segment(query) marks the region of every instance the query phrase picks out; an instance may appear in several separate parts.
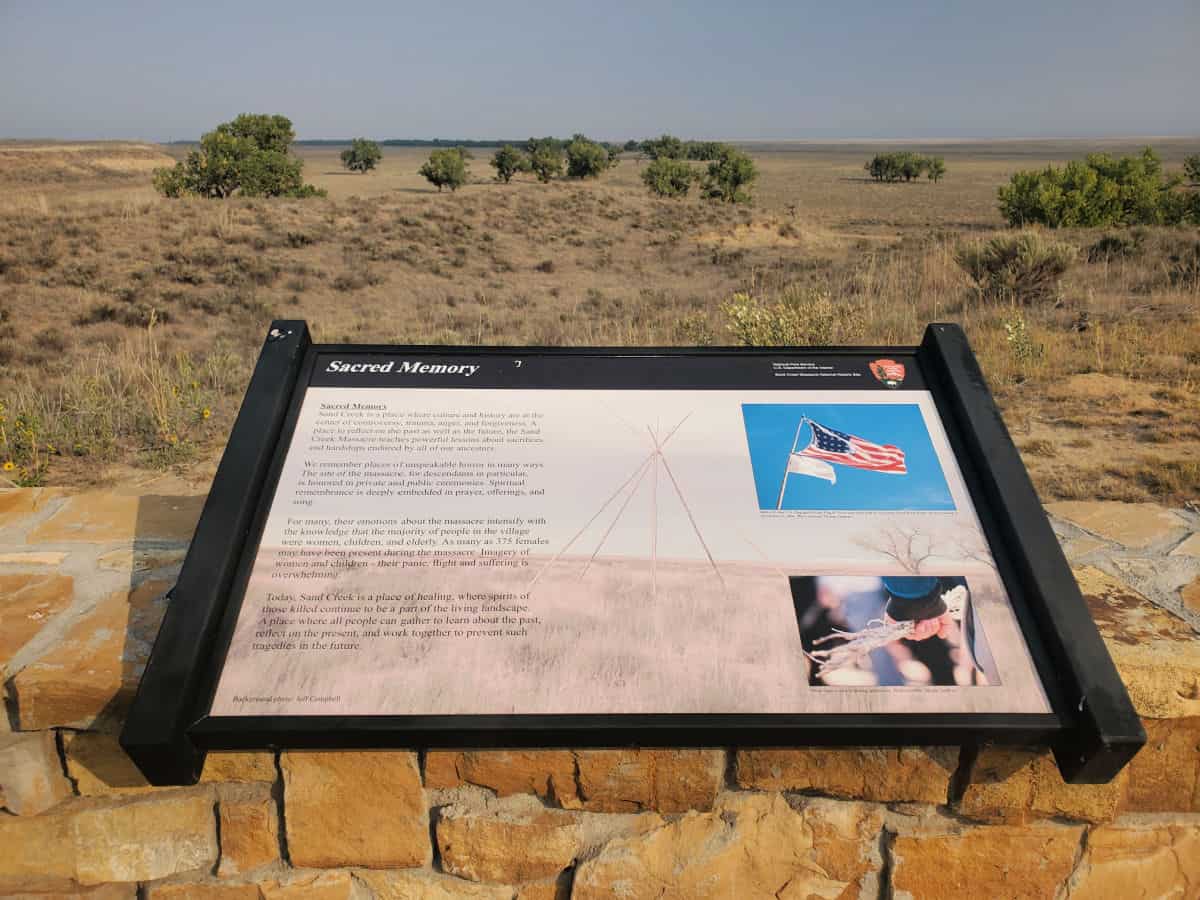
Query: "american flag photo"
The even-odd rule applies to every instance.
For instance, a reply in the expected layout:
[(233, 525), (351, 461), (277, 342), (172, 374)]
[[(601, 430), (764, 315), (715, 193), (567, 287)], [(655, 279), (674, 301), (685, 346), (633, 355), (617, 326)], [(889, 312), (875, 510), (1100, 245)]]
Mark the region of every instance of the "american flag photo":
[(885, 510), (950, 511), (956, 508), (919, 402), (847, 403), (779, 403), (741, 404), (759, 509), (776, 511), (799, 510)]
[(814, 421), (810, 421), (812, 437), (808, 446), (799, 451), (799, 455), (856, 468), (903, 475), (907, 473), (904, 450), (890, 444), (879, 444), (826, 427)]

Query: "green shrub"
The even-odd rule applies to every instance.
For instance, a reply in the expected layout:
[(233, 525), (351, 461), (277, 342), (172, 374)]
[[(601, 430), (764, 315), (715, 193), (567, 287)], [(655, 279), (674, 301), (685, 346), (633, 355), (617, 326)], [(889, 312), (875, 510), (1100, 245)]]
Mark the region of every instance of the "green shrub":
[(547, 183), (562, 173), (563, 167), (563, 153), (561, 146), (545, 143), (541, 143), (532, 150), (529, 155), (530, 168), (540, 182)]
[(1011, 225), (1041, 224), (1050, 227), (1098, 227), (1140, 224), (1177, 224), (1200, 212), (1190, 198), (1176, 190), (1180, 179), (1165, 175), (1159, 157), (1148, 147), (1139, 155), (1114, 158), (1106, 154), (1090, 154), (1084, 161), (1073, 160), (1061, 168), (1049, 166), (1042, 171), (1019, 171), (998, 192), (1000, 211)]
[(731, 203), (749, 202), (750, 196), (747, 190), (757, 178), (757, 170), (749, 156), (733, 147), (723, 146), (716, 160), (710, 163), (703, 184), (705, 197)]
[(302, 161), (288, 154), (294, 135), (291, 121), (282, 115), (243, 114), (202, 136), (199, 149), (191, 151), (186, 159), (169, 168), (156, 169), (154, 175), (154, 187), (165, 196), (173, 198), (192, 196), (223, 198), (234, 195), (272, 197), (278, 196), (293, 197), (323, 196), (324, 192), (302, 181)]
[(379, 143), (363, 138), (354, 138), (350, 148), (343, 150), (340, 156), (343, 166), (350, 171), (363, 173), (375, 168), (383, 156)]
[(568, 142), (562, 139), (557, 138), (550, 136), (539, 138), (528, 138), (525, 144), (524, 150), (531, 157), (540, 150), (548, 150), (561, 154)]
[(530, 170), (530, 162), (528, 156), (507, 143), (493, 154), (490, 164), (496, 171), (496, 179), (505, 183), (509, 183), (512, 177), (519, 172), (525, 172)]
[(1060, 280), (1075, 260), (1076, 250), (1068, 245), (1048, 242), (1035, 232), (1026, 231), (1018, 234), (1000, 236), (984, 242), (976, 242), (960, 246), (955, 253), (955, 259), (975, 283), (981, 297), (987, 300), (1031, 304), (1055, 299), (1058, 295)]
[(786, 290), (771, 304), (746, 293), (736, 293), (720, 307), (726, 317), (728, 329), (739, 343), (748, 346), (806, 346), (848, 344), (860, 339), (865, 331), (865, 321), (860, 311), (850, 303), (837, 303), (825, 292), (810, 288), (793, 287)]
[(568, 177), (589, 178), (596, 178), (609, 167), (609, 154), (605, 147), (581, 135), (576, 135), (566, 147), (567, 173)]
[(428, 160), (417, 172), (437, 187), (440, 194), (443, 187), (449, 187), (452, 193), (468, 181), (467, 151), (457, 148), (437, 149), (431, 152)]
[(685, 148), (683, 142), (677, 137), (668, 134), (664, 134), (658, 138), (642, 141), (641, 150), (652, 159), (680, 159), (685, 157)]
[(683, 158), (695, 161), (712, 161), (717, 159), (725, 145), (714, 141), (687, 141), (684, 145)]
[(653, 194), (668, 197), (684, 197), (688, 193), (697, 174), (686, 161), (663, 157), (652, 161), (642, 172), (642, 180)]
[(1196, 154), (1186, 157), (1183, 164), (1184, 177), (1192, 184), (1200, 184), (1200, 154)]

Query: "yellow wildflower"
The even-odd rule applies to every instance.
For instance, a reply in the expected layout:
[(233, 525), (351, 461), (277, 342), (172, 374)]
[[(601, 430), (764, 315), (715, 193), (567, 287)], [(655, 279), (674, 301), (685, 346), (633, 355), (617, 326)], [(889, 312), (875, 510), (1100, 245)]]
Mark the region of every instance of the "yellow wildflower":
[(11, 460), (8, 460), (3, 463), (3, 471), (10, 472), (15, 470), (16, 466)]
[(211, 414), (211, 410), (207, 407), (206, 407), (201, 410), (201, 416), (204, 420), (210, 418)]

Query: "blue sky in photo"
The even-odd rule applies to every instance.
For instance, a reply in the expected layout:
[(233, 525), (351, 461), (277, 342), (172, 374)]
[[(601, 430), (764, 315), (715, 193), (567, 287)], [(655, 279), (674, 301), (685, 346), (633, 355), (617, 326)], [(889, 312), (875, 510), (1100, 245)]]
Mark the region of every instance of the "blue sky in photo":
[(605, 140), (649, 137), (668, 130), (682, 137), (739, 140), (868, 138), (1153, 136), (1198, 134), (1195, 87), (1200, 81), (1200, 1), (1162, 0), (1147, 4), (1099, 0), (900, 0), (884, 3), (748, 0), (734, 4), (617, 0), (602, 3), (561, 0), (460, 1), (451, 3), (362, 0), (349, 6), (321, 0), (215, 0), (203, 4), (0, 0), (0, 137), (193, 139), (241, 112), (283, 113), (293, 119), (299, 138), (513, 138), (580, 131)]
[[(806, 416), (824, 426), (878, 444), (892, 444), (904, 451), (908, 474), (881, 473), (833, 463), (837, 484), (803, 474), (790, 474), (784, 498), (783, 510), (954, 510), (954, 503), (917, 404), (742, 404), (742, 412), (760, 509), (775, 510), (798, 423)], [(797, 451), (808, 445), (812, 429), (806, 424), (801, 428)]]

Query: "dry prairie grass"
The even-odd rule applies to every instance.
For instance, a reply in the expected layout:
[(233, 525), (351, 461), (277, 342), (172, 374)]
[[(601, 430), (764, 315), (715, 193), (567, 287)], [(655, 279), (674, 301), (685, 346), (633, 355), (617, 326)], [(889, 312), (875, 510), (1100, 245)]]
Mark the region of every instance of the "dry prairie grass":
[[(43, 477), (62, 483), (120, 480), (135, 466), (183, 465), (201, 482), (211, 470), (266, 323), (273, 317), (306, 318), (323, 341), (539, 344), (667, 344), (733, 341), (721, 304), (738, 291), (764, 299), (808, 289), (854, 309), (866, 343), (915, 343), (929, 320), (958, 320), (966, 329), (1043, 496), (1195, 501), (1200, 494), (1200, 320), (1199, 231), (1145, 228), (1138, 234), (1076, 230), (1053, 235), (1078, 251), (1053, 301), (1025, 307), (983, 299), (954, 259), (961, 244), (1006, 232), (995, 208), (995, 190), (1014, 171), (1104, 148), (1126, 153), (1135, 147), (1048, 142), (1040, 144), (959, 144), (917, 149), (946, 156), (949, 173), (941, 184), (871, 184), (860, 167), (878, 146), (766, 145), (752, 148), (762, 173), (752, 208), (652, 199), (640, 185), (641, 163), (629, 158), (598, 182), (493, 183), (482, 150), (472, 164), (475, 181), (456, 193), (439, 195), (416, 175), (424, 151), (387, 148), (380, 171), (365, 176), (341, 173), (335, 148), (303, 149), (307, 178), (330, 192), (327, 200), (164, 201), (153, 196), (146, 173), (64, 181), (54, 172), (0, 195), (0, 376), (8, 418), (35, 409), (47, 444), (90, 404), (114, 404), (112, 437), (73, 455), (58, 443)], [(211, 419), (189, 423), (184, 435), (160, 427), (135, 374), (140, 368), (212, 410)], [(90, 401), (84, 386), (105, 368), (124, 374)], [(1170, 167), (1191, 149), (1187, 144), (1157, 143)], [(153, 343), (142, 334), (155, 322)]]

